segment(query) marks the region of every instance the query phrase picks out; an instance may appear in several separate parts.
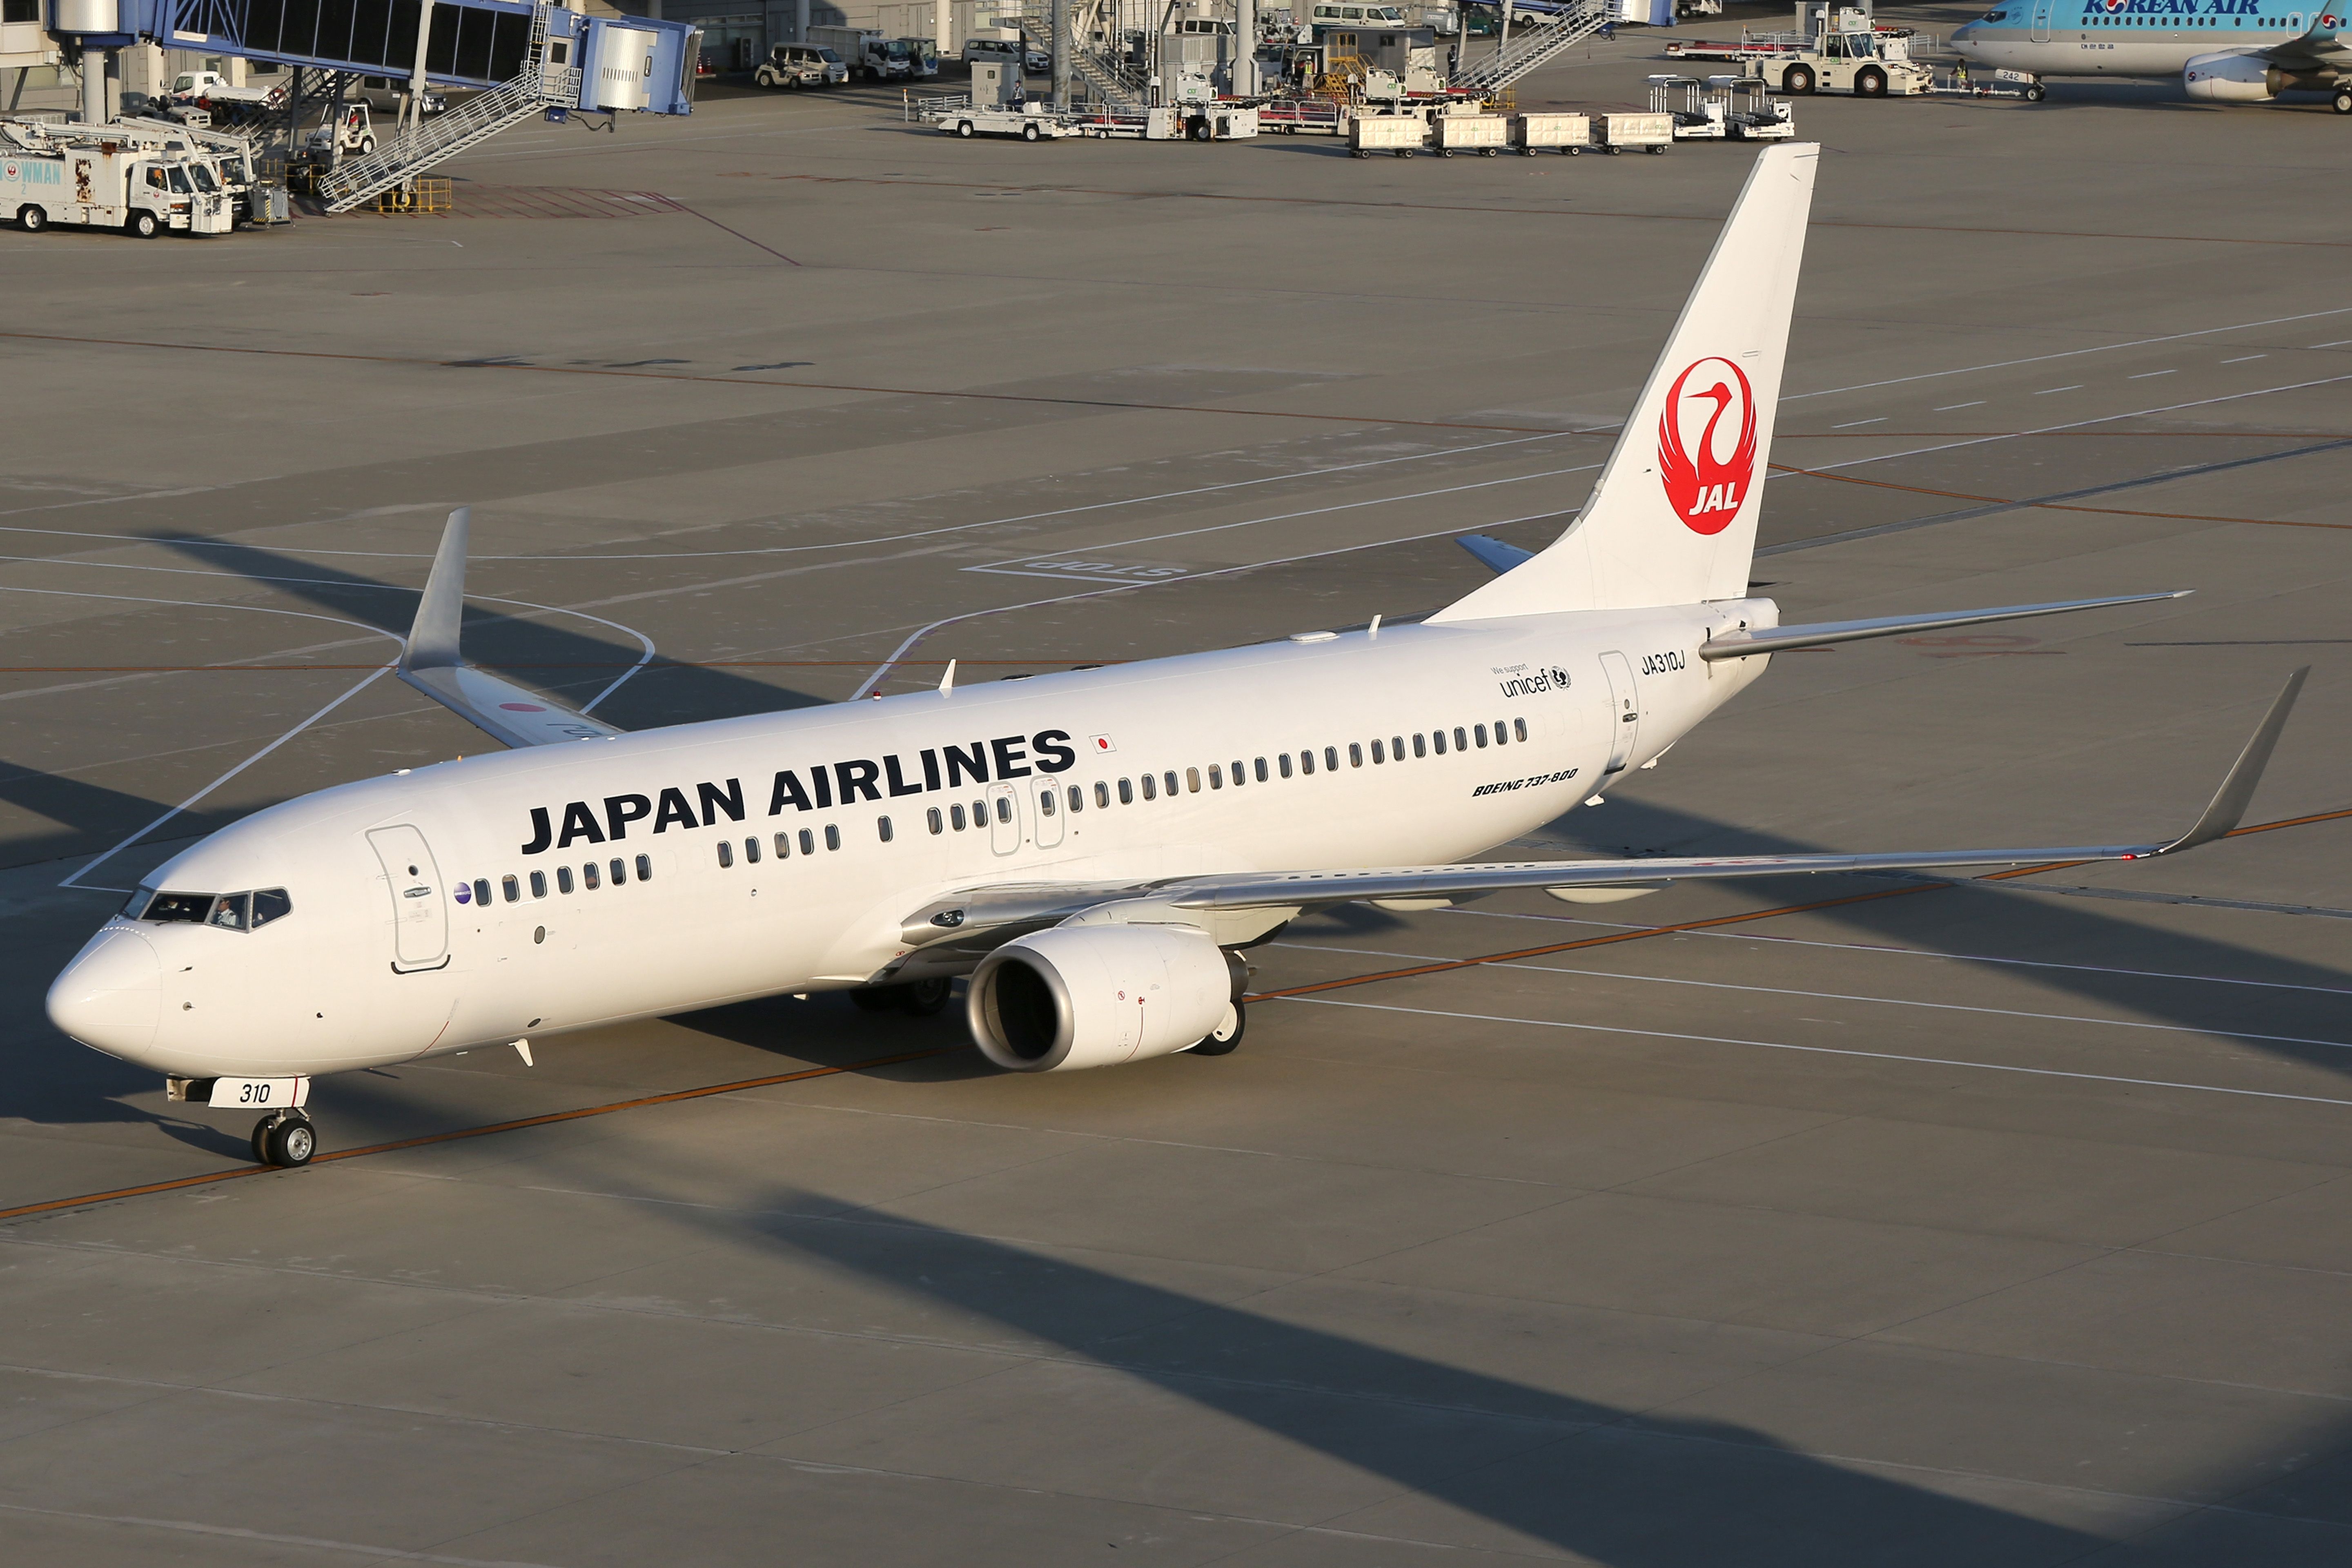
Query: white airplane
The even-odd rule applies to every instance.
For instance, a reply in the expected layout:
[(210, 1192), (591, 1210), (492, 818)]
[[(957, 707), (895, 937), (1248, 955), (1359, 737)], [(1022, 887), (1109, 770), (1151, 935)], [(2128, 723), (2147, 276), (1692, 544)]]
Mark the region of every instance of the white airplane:
[(164, 863), (71, 962), (47, 994), (50, 1018), (74, 1040), (165, 1073), (173, 1098), (265, 1110), (253, 1133), (257, 1161), (299, 1166), (317, 1146), (306, 1107), (313, 1077), (407, 1061), (531, 1038), (779, 994), (848, 988), (866, 1005), (934, 1013), (967, 973), (969, 1026), (992, 1063), (1030, 1073), (1232, 1050), (1243, 1036), (1244, 951), (1310, 907), (1359, 900), (1411, 910), (1515, 888), (1597, 903), (1681, 879), (2167, 856), (2213, 840), (2237, 822), (2302, 679), (2291, 680), (2196, 826), (2172, 840), (2124, 846), (1468, 864), (1463, 858), (1546, 824), (1658, 756), (1761, 674), (1774, 650), (2176, 596), (2160, 594), (1782, 627), (1774, 603), (1745, 594), (1818, 151), (1799, 143), (1763, 152), (1579, 521), (1539, 554), (1473, 541), (1499, 576), (1424, 620), (990, 685), (926, 692), (625, 734), (462, 661), (457, 649), (468, 514), (451, 516), (399, 668), (403, 678), (514, 749), (336, 786), (255, 813)]
[(2041, 100), (2043, 77), (2179, 78), (2191, 99), (2231, 103), (2263, 102), (2290, 89), (2326, 92), (2337, 114), (2352, 114), (2352, 48), (2340, 40), (2341, 7), (2306, 4), (2305, 0), (2007, 0), (1953, 32), (1953, 49), (1972, 62), (2031, 75), (2028, 99)]

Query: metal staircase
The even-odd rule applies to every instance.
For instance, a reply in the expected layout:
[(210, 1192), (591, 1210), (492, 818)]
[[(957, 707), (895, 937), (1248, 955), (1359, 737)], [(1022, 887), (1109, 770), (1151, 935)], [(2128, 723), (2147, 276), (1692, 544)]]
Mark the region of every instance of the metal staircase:
[(1518, 24), (1507, 46), (1472, 63), (1451, 79), (1449, 86), (1454, 90), (1491, 97), (1575, 45), (1591, 37), (1612, 20), (1616, 12), (1603, 0), (1587, 0), (1538, 9), (1503, 0)]
[(514, 125), (544, 111), (551, 105), (573, 105), (578, 101), (579, 72), (576, 64), (551, 68), (547, 62), (547, 7), (534, 6), (530, 44), (520, 73), (502, 86), (478, 95), (427, 122), (411, 125), (370, 153), (342, 159), (319, 179), (317, 187), (329, 213), (343, 213)]
[[(1148, 70), (1128, 64), (1122, 57), (1123, 40), (1118, 0), (1070, 0), (1070, 75), (1095, 105), (1108, 110), (1141, 111), (1148, 103)], [(1052, 0), (1023, 0), (1022, 26), (1029, 46), (1051, 54), (1054, 49)]]

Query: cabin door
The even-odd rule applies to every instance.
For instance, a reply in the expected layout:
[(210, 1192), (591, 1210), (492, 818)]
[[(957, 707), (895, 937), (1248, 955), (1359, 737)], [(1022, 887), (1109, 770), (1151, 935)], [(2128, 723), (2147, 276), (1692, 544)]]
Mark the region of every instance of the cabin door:
[(434, 858), (422, 832), (414, 826), (403, 824), (370, 830), (367, 837), (384, 871), (394, 920), (394, 954), (392, 967), (397, 972), (436, 969), (448, 962), (447, 903)]
[(2030, 21), (2030, 38), (2035, 42), (2046, 42), (2051, 40), (2054, 0), (2033, 0)]

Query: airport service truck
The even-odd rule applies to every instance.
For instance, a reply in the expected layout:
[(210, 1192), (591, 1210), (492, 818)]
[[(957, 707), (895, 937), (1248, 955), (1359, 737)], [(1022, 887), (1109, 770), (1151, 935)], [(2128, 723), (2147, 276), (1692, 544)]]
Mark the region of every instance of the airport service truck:
[(235, 223), (230, 202), (209, 160), (185, 153), (145, 149), (100, 132), (89, 137), (37, 146), (0, 143), (0, 212), (13, 216), (22, 229), (35, 233), (56, 222), (118, 228), (140, 237), (152, 237), (167, 229), (209, 235), (228, 233)]
[(806, 29), (806, 41), (813, 46), (831, 49), (846, 64), (852, 79), (861, 77), (873, 80), (898, 80), (908, 79), (914, 71), (913, 57), (903, 40), (889, 39), (879, 29), (816, 25)]

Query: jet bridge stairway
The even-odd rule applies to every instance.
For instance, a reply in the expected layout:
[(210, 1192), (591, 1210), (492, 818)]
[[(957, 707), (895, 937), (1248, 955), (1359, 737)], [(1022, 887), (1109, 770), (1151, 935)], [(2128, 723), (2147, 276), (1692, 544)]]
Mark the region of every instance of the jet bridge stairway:
[(379, 144), (373, 152), (341, 159), (318, 180), (317, 189), (330, 214), (345, 212), (553, 105), (570, 105), (578, 100), (580, 85), (577, 67), (547, 64), (547, 19), (544, 6), (534, 9), (529, 48), (520, 75), (497, 89), (478, 95), (429, 121), (410, 124)]
[(1598, 32), (1616, 16), (1607, 0), (1571, 0), (1566, 4), (1527, 4), (1522, 0), (1502, 0), (1517, 23), (1507, 46), (1468, 65), (1448, 82), (1452, 89), (1489, 98)]

